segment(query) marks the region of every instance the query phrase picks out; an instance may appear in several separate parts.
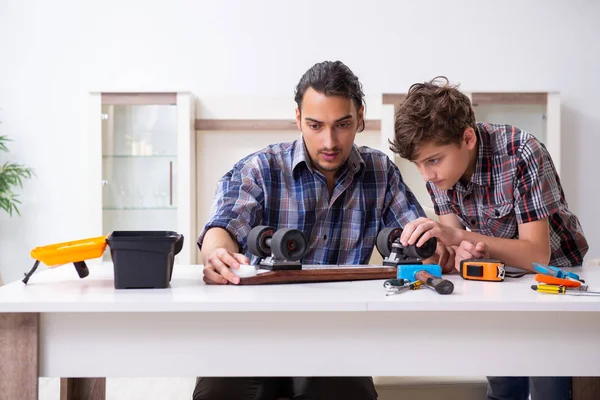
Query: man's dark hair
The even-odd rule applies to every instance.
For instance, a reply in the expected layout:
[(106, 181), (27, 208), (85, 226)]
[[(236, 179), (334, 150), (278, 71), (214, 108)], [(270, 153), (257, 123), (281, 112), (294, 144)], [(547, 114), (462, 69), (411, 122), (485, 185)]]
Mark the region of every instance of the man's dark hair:
[[(404, 101), (399, 106), (395, 115), (395, 136), (390, 148), (394, 152), (398, 154), (403, 158), (414, 161), (418, 154), (420, 146), (429, 142), (433, 142), (439, 145), (458, 144), (462, 141), (464, 130), (471, 126), (476, 131), (476, 121), (474, 112), (469, 98), (458, 90), (456, 86), (450, 85), (447, 77), (439, 76), (428, 82), (412, 84)], [(439, 79), (443, 83), (437, 83)]]
[[(340, 96), (352, 99), (358, 110), (365, 104), (364, 99), (364, 94), (362, 90), (362, 86), (357, 77), (345, 64), (340, 61), (324, 61), (313, 66), (302, 76), (295, 90), (295, 100), (300, 110), (305, 92), (310, 88), (327, 96)], [(363, 118), (362, 125), (359, 127), (359, 131), (363, 131), (365, 127), (365, 123)]]

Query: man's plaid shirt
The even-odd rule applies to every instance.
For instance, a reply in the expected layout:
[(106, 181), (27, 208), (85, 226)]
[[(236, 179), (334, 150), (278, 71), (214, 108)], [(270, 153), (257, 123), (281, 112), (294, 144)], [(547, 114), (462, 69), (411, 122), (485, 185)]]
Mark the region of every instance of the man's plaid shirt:
[(242, 252), (256, 263), (256, 258), (247, 253), (247, 237), (252, 227), (263, 225), (279, 228), (295, 228), (301, 230), (308, 240), (308, 251), (302, 262), (308, 264), (367, 264), (372, 253), (378, 232), (385, 227), (401, 227), (410, 221), (425, 215), (414, 195), (404, 183), (397, 167), (384, 153), (370, 148), (353, 146), (347, 161), (338, 174), (333, 194), (330, 198), (325, 177), (313, 168), (301, 138), (293, 142), (272, 145), (239, 161), (218, 183), (210, 218), (198, 239), (199, 247), (208, 228), (221, 226), (236, 238)]
[(548, 217), (550, 231), (551, 255), (550, 264), (563, 267), (581, 265), (588, 249), (588, 245), (578, 218), (569, 210), (558, 175), (546, 147), (532, 135), (513, 126), (477, 123), (477, 131), (479, 146), (476, 168), (469, 183), (464, 186), (460, 181), (451, 189), (444, 192), (428, 181), (427, 187), (432, 199), (436, 214), (441, 215), (454, 213), (462, 224), (474, 232), (496, 237), (514, 239), (518, 238), (518, 225)]

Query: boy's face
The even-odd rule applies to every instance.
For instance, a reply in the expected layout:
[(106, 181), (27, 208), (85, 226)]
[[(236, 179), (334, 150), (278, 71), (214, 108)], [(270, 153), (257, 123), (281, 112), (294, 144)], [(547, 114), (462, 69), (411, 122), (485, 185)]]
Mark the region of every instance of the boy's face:
[(439, 145), (435, 142), (427, 142), (420, 146), (418, 151), (416, 160), (414, 162), (425, 181), (430, 181), (441, 190), (448, 190), (454, 186), (461, 178), (470, 179), (472, 172), (473, 151), (476, 147), (477, 141), (476, 134), (472, 128), (467, 128), (464, 133), (462, 141), (458, 144)]
[(346, 161), (351, 151), (358, 128), (362, 124), (364, 108), (358, 109), (352, 100), (341, 96), (327, 96), (310, 88), (305, 92), (302, 102), (302, 110), (296, 109), (296, 123), (301, 132), (313, 166), (327, 177), (334, 177), (335, 173)]

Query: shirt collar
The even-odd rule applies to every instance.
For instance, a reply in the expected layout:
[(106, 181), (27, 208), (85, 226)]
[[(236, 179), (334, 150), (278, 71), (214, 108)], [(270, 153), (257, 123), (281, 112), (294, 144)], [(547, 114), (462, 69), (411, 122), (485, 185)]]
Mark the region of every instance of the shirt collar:
[[(299, 138), (294, 143), (292, 167), (294, 174), (298, 168), (303, 164), (311, 173), (315, 173), (308, 153), (305, 146), (303, 139)], [(353, 146), (346, 162), (342, 168), (348, 168), (350, 173), (353, 175), (361, 171), (365, 165), (364, 161), (355, 143)]]

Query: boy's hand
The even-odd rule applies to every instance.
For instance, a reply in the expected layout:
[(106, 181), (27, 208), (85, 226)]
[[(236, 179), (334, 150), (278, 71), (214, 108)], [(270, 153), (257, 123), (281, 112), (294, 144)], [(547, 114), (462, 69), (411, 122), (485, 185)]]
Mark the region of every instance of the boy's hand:
[(421, 246), (428, 240), (433, 237), (435, 237), (445, 245), (448, 246), (459, 245), (460, 239), (460, 230), (437, 222), (427, 218), (421, 217), (406, 224), (403, 229), (400, 239), (402, 245), (404, 246), (416, 244), (417, 248)]
[(437, 263), (442, 269), (443, 273), (453, 273), (455, 266), (455, 249), (451, 247), (446, 246), (438, 241), (435, 255), (428, 259), (422, 261), (425, 263), (430, 263), (428, 262)]
[(485, 244), (481, 242), (474, 244), (468, 241), (461, 241), (460, 246), (456, 249), (455, 262), (455, 269), (460, 272), (460, 263), (462, 260), (476, 258), (490, 258), (489, 250)]

